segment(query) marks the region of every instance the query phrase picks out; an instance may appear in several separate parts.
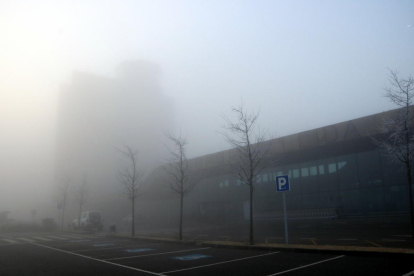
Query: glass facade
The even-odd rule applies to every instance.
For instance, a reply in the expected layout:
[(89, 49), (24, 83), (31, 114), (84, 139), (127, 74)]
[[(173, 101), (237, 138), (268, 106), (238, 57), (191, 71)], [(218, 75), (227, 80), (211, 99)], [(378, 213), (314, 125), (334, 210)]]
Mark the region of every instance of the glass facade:
[[(254, 196), (256, 212), (282, 211), (282, 195), (276, 192), (275, 180), (276, 176), (288, 174), (290, 178), (291, 191), (286, 193), (288, 210), (305, 210), (335, 208), (340, 214), (365, 214), (385, 212), (408, 212), (409, 208), (405, 171), (400, 166), (390, 163), (385, 155), (377, 150), (374, 150), (322, 159), (301, 163), (269, 168), (266, 172), (259, 175), (255, 185)], [(231, 176), (216, 177), (216, 186), (220, 191), (215, 198), (225, 201), (231, 199), (247, 200), (249, 195), (247, 186)]]

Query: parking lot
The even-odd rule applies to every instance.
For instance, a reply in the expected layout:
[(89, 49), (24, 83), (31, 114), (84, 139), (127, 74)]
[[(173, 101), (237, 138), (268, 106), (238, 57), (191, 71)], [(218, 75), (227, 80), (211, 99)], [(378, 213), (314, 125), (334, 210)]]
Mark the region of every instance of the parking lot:
[(149, 241), (111, 238), (103, 235), (80, 235), (62, 234), (59, 239), (53, 239), (49, 237), (21, 238), (19, 243), (4, 243), (0, 245), (0, 275), (7, 275), (257, 275), (261, 276), (282, 275), (411, 275), (414, 271), (414, 265), (408, 258), (372, 257), (350, 256), (338, 254), (326, 254), (300, 253), (273, 251), (230, 249), (219, 248), (203, 245), (199, 246), (159, 241)]

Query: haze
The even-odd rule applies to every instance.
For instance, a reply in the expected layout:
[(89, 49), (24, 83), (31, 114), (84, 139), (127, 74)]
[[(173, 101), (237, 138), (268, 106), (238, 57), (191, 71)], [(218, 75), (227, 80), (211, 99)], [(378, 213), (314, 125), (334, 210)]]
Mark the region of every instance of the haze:
[[(228, 145), (217, 132), (223, 123), (221, 113), (230, 114), (231, 106), (236, 105), (243, 99), (247, 107), (260, 111), (260, 126), (267, 129), (274, 136), (283, 136), (392, 109), (395, 107), (382, 96), (384, 87), (387, 83), (387, 68), (399, 70), (404, 77), (414, 73), (414, 2), (410, 1), (1, 1), (0, 6), (0, 128), (0, 211), (11, 210), (13, 218), (30, 219), (30, 210), (43, 208), (42, 217), (58, 215), (53, 195), (56, 184), (56, 161), (59, 157), (58, 138), (60, 93), (63, 87), (72, 84), (74, 72), (83, 72), (105, 78), (119, 80), (116, 69), (124, 61), (147, 61), (158, 65), (161, 70), (160, 91), (171, 107), (173, 123), (161, 122), (169, 130), (184, 133), (189, 141), (189, 158), (228, 149)], [(114, 141), (128, 141), (128, 134), (118, 133)], [(156, 160), (147, 165), (151, 167), (165, 160)], [(124, 123), (133, 124), (135, 119), (131, 118)], [(111, 152), (122, 143), (114, 143)], [(75, 184), (79, 182), (79, 176), (73, 176)]]

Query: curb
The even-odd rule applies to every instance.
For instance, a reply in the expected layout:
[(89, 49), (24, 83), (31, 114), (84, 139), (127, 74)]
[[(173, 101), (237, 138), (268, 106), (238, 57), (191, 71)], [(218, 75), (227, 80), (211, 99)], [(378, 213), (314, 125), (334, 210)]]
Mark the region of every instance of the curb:
[(414, 256), (414, 251), (410, 252), (400, 252), (378, 251), (371, 251), (363, 248), (361, 249), (350, 247), (347, 249), (334, 249), (324, 248), (321, 246), (318, 248), (312, 248), (302, 247), (299, 245), (290, 246), (274, 245), (250, 245), (235, 243), (230, 244), (213, 241), (205, 241), (185, 240), (181, 241), (173, 239), (163, 238), (157, 238), (138, 236), (134, 237), (128, 236), (110, 234), (105, 236), (107, 237), (121, 239), (135, 240), (158, 241), (162, 242), (186, 245), (203, 246), (209, 246), (217, 248), (224, 248), (246, 250), (250, 250), (267, 251), (271, 252), (275, 251), (279, 251), (295, 253), (329, 254), (353, 256), (378, 257), (387, 258), (407, 258), (412, 259)]

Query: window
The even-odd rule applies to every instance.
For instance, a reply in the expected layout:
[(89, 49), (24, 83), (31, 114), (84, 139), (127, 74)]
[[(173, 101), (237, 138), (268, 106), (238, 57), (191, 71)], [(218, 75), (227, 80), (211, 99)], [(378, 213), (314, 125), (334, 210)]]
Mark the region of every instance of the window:
[(316, 176), (317, 174), (317, 167), (315, 166), (313, 166), (309, 168), (310, 172), (311, 177), (312, 176)]
[(336, 163), (335, 158), (328, 158), (326, 159), (318, 160), (317, 163), (319, 170), (318, 180), (319, 184), (319, 190), (322, 191), (334, 191), (338, 190), (337, 178), (336, 169)]
[(298, 178), (299, 176), (299, 169), (294, 169), (293, 172), (293, 178)]
[(318, 184), (317, 167), (316, 162), (306, 162), (308, 163), (304, 163), (300, 164), (301, 168), (301, 172), (302, 176), (300, 181), (301, 181), (302, 194), (312, 193), (316, 193), (319, 192)]
[(346, 162), (338, 162), (338, 170), (339, 170), (345, 166), (346, 164)]
[(289, 175), (290, 182), (290, 186), (291, 190), (290, 190), (289, 194), (300, 194), (301, 192), (300, 176), (300, 172), (299, 165), (295, 164), (291, 164), (293, 165), (288, 165), (283, 167), (283, 174), (281, 175)]
[(325, 174), (324, 166), (322, 165), (320, 165), (319, 168), (319, 174), (323, 175), (324, 174)]
[(305, 167), (307, 168), (302, 168), (301, 171), (301, 175), (302, 177), (306, 177), (309, 176), (309, 168)]

